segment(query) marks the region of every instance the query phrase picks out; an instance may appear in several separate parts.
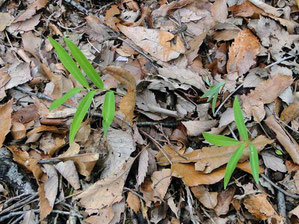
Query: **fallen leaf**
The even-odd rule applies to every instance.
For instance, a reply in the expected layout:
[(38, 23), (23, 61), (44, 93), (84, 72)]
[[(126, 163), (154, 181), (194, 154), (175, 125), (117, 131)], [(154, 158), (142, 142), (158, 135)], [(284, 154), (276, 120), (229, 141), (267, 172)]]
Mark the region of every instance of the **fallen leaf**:
[(125, 120), (130, 121), (128, 122), (132, 123), (134, 112), (136, 101), (136, 80), (134, 76), (128, 71), (122, 68), (114, 66), (108, 66), (105, 70), (107, 73), (111, 75), (120, 82), (122, 83), (127, 90), (127, 94), (121, 99), (120, 106), (119, 104), (120, 109), (125, 116)]
[(216, 192), (209, 192), (208, 189), (203, 186), (194, 186), (196, 187), (192, 187), (191, 190), (196, 198), (207, 208), (210, 209), (214, 209), (217, 204), (217, 197), (218, 193)]
[[(129, 27), (121, 25), (118, 25), (119, 30), (123, 33), (129, 38), (138, 46), (151, 55), (159, 60), (166, 62), (173, 59), (177, 58), (181, 54), (185, 53), (186, 50), (184, 44), (179, 36), (175, 37), (172, 33), (162, 30), (151, 29), (147, 29), (143, 27), (137, 26), (139, 27)], [(174, 39), (175, 43), (171, 43)], [(138, 35), (134, 34), (138, 33)]]
[(25, 32), (34, 30), (36, 25), (37, 26), (40, 22), (40, 19), (42, 14), (40, 13), (27, 20), (11, 24), (10, 26), (5, 29), (8, 31), (8, 32), (13, 34), (16, 35), (21, 32)]
[(45, 191), (44, 188), (45, 184), (43, 183), (41, 184), (40, 184), (38, 189), (39, 195), (39, 200), (40, 216), (40, 221), (42, 221), (50, 214), (53, 209), (50, 205), (50, 204), (45, 195)]
[(222, 215), (226, 215), (228, 213), (230, 205), (234, 196), (236, 189), (233, 187), (231, 187), (227, 189), (223, 191), (222, 191), (218, 194), (217, 201), (218, 201), (217, 205), (214, 209), (217, 215), (218, 216)]
[(155, 201), (163, 201), (165, 194), (166, 196), (167, 190), (171, 181), (171, 169), (163, 169), (160, 171), (155, 171), (152, 175), (151, 177), (152, 181), (152, 188), (154, 191), (154, 195)]
[(249, 195), (248, 198), (245, 199), (243, 203), (250, 213), (260, 220), (265, 220), (273, 216), (276, 216), (277, 214), (273, 207), (272, 206), (267, 199), (267, 196), (264, 194), (258, 194), (254, 195)]
[(126, 201), (129, 207), (130, 208), (137, 214), (140, 209), (140, 201), (137, 195), (133, 194), (134, 193), (129, 192), (127, 198), (127, 200)]
[(10, 16), (10, 13), (5, 13), (1, 12), (0, 15), (0, 32), (4, 31), (6, 27), (10, 25), (13, 22), (14, 18), (11, 14)]
[(285, 173), (287, 170), (286, 166), (284, 165), (284, 161), (283, 159), (276, 156), (270, 153), (266, 152), (261, 154), (265, 165), (266, 167), (272, 169), (273, 171), (277, 171)]
[(146, 176), (147, 170), (148, 170), (149, 160), (149, 154), (147, 150), (146, 149), (142, 151), (139, 157), (138, 168), (137, 180), (137, 184), (138, 186), (142, 184)]
[(92, 224), (107, 223), (111, 224), (110, 223), (114, 216), (114, 212), (112, 207), (110, 206), (111, 207), (104, 208), (99, 211), (97, 215), (92, 215), (85, 219), (83, 220), (86, 222)]
[(287, 107), (283, 110), (281, 114), (280, 119), (286, 123), (288, 123), (294, 119), (294, 118), (299, 117), (299, 103), (295, 104), (294, 104)]
[(24, 224), (36, 224), (36, 221), (35, 223), (36, 218), (35, 214), (33, 210), (30, 210), (26, 212), (24, 216), (23, 223)]
[(77, 172), (76, 168), (73, 161), (69, 160), (65, 162), (59, 162), (55, 167), (58, 171), (71, 185), (75, 190), (78, 190), (80, 187), (79, 176)]
[(5, 90), (5, 86), (8, 82), (10, 80), (10, 76), (6, 73), (2, 71), (0, 71), (0, 100), (1, 102), (6, 95)]
[(47, 174), (48, 178), (44, 185), (45, 196), (49, 203), (49, 204), (52, 208), (53, 209), (55, 203), (56, 197), (58, 190), (58, 176), (54, 166), (48, 164), (44, 164), (44, 167)]
[(5, 140), (6, 135), (10, 132), (10, 130), (12, 123), (11, 115), (13, 110), (12, 106), (13, 104), (13, 99), (12, 99), (6, 103), (1, 105), (0, 108), (0, 127), (2, 127), (0, 133), (0, 146), (1, 148)]
[(194, 1), (192, 0), (181, 0), (179, 1), (175, 1), (168, 4), (165, 4), (161, 6), (161, 7), (157, 9), (152, 12), (152, 16), (159, 16), (164, 17), (170, 13), (172, 11), (179, 8), (183, 8), (183, 7), (192, 3), (194, 3)]
[(48, 2), (50, 0), (36, 0), (33, 4), (29, 4), (29, 7), (19, 16), (15, 19), (13, 23), (15, 23), (27, 20), (31, 18), (32, 18), (33, 14), (34, 16), (36, 12), (42, 8), (44, 8)]
[(187, 135), (190, 136), (198, 136), (204, 132), (209, 130), (213, 127), (215, 127), (218, 122), (217, 120), (208, 120), (204, 121), (198, 120), (200, 121), (190, 121), (182, 122), (182, 124), (186, 127), (187, 131)]
[(255, 61), (256, 57), (260, 50), (260, 45), (258, 39), (251, 33), (249, 29), (245, 29), (241, 31), (240, 31), (229, 49), (229, 58), (227, 64), (227, 71), (230, 72), (238, 72), (239, 75), (242, 75), (249, 71), (250, 67), (256, 63)]
[(12, 124), (11, 133), (14, 139), (16, 140), (24, 138), (26, 135), (26, 130), (25, 126), (21, 123), (14, 121), (12, 121)]
[(29, 63), (19, 63), (17, 62), (15, 63), (9, 67), (8, 72), (8, 73), (11, 78), (6, 85), (6, 89), (10, 89), (14, 87), (25, 83), (31, 80), (32, 79), (30, 69)]
[(246, 17), (250, 17), (261, 14), (264, 14), (263, 10), (257, 7), (253, 4), (247, 0), (245, 0), (242, 4), (234, 5), (229, 8), (233, 15), (236, 16)]
[(270, 115), (265, 121), (266, 124), (271, 130), (275, 132), (277, 140), (278, 140), (289, 154), (291, 157), (294, 163), (299, 164), (299, 146), (298, 144), (285, 129), (284, 131), (283, 129), (276, 120), (273, 115)]
[(135, 159), (133, 158), (129, 158), (126, 164), (122, 167), (121, 171), (114, 176), (105, 178), (98, 181), (94, 184), (85, 190), (79, 195), (74, 198), (76, 199), (80, 199), (80, 202), (84, 208), (85, 206), (87, 214), (91, 214), (98, 211), (107, 206), (111, 206), (113, 204), (121, 201), (123, 197), (122, 196), (123, 187), (125, 183), (128, 174), (133, 163)]
[(18, 122), (24, 124), (25, 124), (31, 121), (36, 121), (39, 117), (38, 113), (37, 108), (34, 104), (32, 104), (27, 106), (23, 108), (22, 108), (17, 111), (13, 113), (12, 117), (13, 121)]
[(280, 17), (282, 14), (283, 13), (282, 10), (279, 9), (265, 3), (259, 0), (248, 0), (252, 3), (259, 8), (260, 8), (265, 11), (265, 12), (273, 15), (277, 17)]
[[(253, 116), (256, 121), (260, 122), (264, 119), (265, 115), (264, 104), (268, 104), (272, 102), (289, 86), (293, 83), (293, 81), (292, 76), (285, 75), (281, 74), (277, 74), (266, 80), (258, 84), (258, 86), (247, 95), (242, 95), (241, 98), (243, 102), (243, 107), (248, 117), (249, 117)], [(271, 92), (271, 94), (268, 93)]]
[(211, 11), (212, 15), (216, 22), (217, 21), (221, 23), (224, 23), (226, 21), (228, 14), (228, 10), (226, 2), (226, 0), (218, 0), (213, 3), (211, 7)]
[(105, 23), (111, 28), (115, 31), (118, 32), (117, 24), (121, 21), (116, 17), (116, 16), (120, 14), (120, 10), (119, 10), (117, 5), (111, 5), (110, 9), (106, 10), (105, 17)]

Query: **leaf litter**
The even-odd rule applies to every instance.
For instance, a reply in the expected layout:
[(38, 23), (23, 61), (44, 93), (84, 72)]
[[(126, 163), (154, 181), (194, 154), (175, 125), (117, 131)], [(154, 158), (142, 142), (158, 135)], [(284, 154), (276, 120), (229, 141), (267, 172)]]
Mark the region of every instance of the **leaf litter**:
[[(19, 182), (29, 179), (39, 196), (37, 201), (34, 195), (19, 195), (6, 177), (4, 165), (0, 167), (1, 186), (6, 190), (0, 192), (0, 221), (31, 223), (47, 223), (63, 222), (74, 223), (74, 218), (87, 223), (163, 223), (253, 223), (298, 223), (299, 128), (298, 111), (299, 96), (298, 85), (299, 76), (298, 1), (291, 0), (275, 1), (246, 0), (242, 1), (194, 1), (188, 0), (166, 1), (138, 1), (130, 0), (110, 2), (82, 1), (58, 1), (37, 0), (33, 1), (0, 1), (0, 122), (2, 126), (0, 133), (1, 147), (10, 149), (11, 155), (4, 159), (18, 165), (24, 177)], [(50, 112), (51, 101), (59, 98), (67, 92), (83, 86), (71, 76), (61, 63), (49, 41), (48, 35), (63, 45), (63, 37), (67, 37), (79, 47), (101, 76), (105, 88), (115, 91), (115, 101), (116, 115), (105, 137), (101, 117), (105, 92), (98, 91), (73, 143), (68, 142), (70, 126), (80, 101), (88, 92), (81, 91), (67, 100), (65, 104)], [(206, 132), (239, 139), (233, 111), (233, 99), (235, 95), (239, 98), (249, 136), (260, 154), (259, 162), (260, 184), (255, 183), (250, 174), (249, 151), (246, 147), (227, 189), (223, 189), (225, 167), (236, 148), (231, 146), (211, 146), (204, 139), (202, 133)], [(211, 86), (221, 82), (225, 83), (215, 100), (215, 114), (207, 98), (201, 98)], [(277, 203), (280, 194), (286, 196)], [(22, 204), (21, 199), (28, 200)]]

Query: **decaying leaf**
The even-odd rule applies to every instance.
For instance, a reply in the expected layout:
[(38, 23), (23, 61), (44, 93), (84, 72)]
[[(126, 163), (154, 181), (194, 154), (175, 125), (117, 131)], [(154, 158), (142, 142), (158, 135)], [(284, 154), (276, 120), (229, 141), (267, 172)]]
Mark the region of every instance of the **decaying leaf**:
[(5, 13), (1, 12), (0, 15), (0, 32), (4, 31), (6, 27), (10, 25), (13, 22), (14, 18), (11, 14), (10, 16), (10, 13)]
[(215, 211), (218, 216), (222, 215), (226, 215), (229, 210), (230, 205), (235, 193), (236, 189), (233, 187), (231, 187), (227, 189), (223, 191), (222, 191), (219, 193), (217, 198), (218, 202), (216, 208), (215, 206)]
[(230, 72), (238, 72), (239, 75), (242, 75), (247, 72), (250, 68), (250, 67), (256, 63), (255, 61), (256, 57), (260, 50), (260, 45), (258, 39), (253, 35), (249, 29), (244, 29), (238, 33), (238, 35), (229, 49), (229, 58), (227, 64), (227, 71)]
[(58, 171), (72, 186), (75, 190), (79, 189), (80, 187), (79, 177), (75, 166), (73, 161), (69, 160), (65, 162), (61, 162), (56, 165), (55, 166), (55, 167)]
[(38, 192), (39, 190), (39, 199), (40, 215), (40, 221), (44, 220), (51, 212), (53, 209), (50, 204), (46, 197), (45, 193), (45, 189), (44, 188), (45, 184), (40, 184), (39, 187)]
[(171, 180), (171, 169), (163, 169), (160, 171), (155, 171), (152, 175), (151, 177), (152, 181), (152, 188), (154, 191), (154, 196), (157, 201), (163, 201), (164, 197), (165, 196), (169, 185)]
[(126, 201), (129, 207), (137, 214), (140, 209), (140, 201), (137, 195), (134, 194), (130, 192), (129, 191), (128, 196)]
[(118, 31), (117, 25), (115, 25), (121, 21), (116, 17), (116, 16), (120, 14), (120, 10), (119, 10), (117, 5), (112, 5), (111, 8), (106, 11), (105, 19), (105, 23), (115, 31)]
[(12, 123), (11, 115), (13, 110), (12, 105), (13, 105), (13, 101), (11, 98), (11, 100), (4, 104), (0, 106), (0, 124), (1, 128), (0, 135), (0, 147), (2, 147), (4, 141), (6, 136), (10, 131), (10, 130)]
[[(118, 27), (122, 33), (123, 33), (135, 43), (135, 44), (154, 57), (162, 61), (166, 62), (173, 59), (177, 58), (181, 54), (185, 53), (185, 48), (184, 44), (179, 36), (176, 37), (171, 33), (163, 30), (147, 29), (143, 27), (129, 27), (121, 25), (118, 25)], [(175, 44), (171, 42), (175, 40)], [(135, 34), (138, 33), (138, 35)]]
[(211, 10), (213, 17), (215, 20), (216, 21), (223, 23), (225, 22), (228, 15), (228, 10), (226, 0), (217, 0), (219, 1), (215, 1), (211, 7)]
[(216, 192), (209, 192), (208, 189), (203, 186), (195, 186), (197, 187), (192, 187), (191, 190), (196, 198), (207, 208), (210, 209), (216, 208), (215, 207), (217, 204), (217, 197), (218, 193)]
[(190, 121), (182, 122), (182, 124), (186, 127), (188, 136), (198, 136), (204, 132), (209, 130), (213, 127), (215, 127), (218, 122), (216, 121), (218, 120), (208, 120), (204, 121), (198, 120), (200, 121)]

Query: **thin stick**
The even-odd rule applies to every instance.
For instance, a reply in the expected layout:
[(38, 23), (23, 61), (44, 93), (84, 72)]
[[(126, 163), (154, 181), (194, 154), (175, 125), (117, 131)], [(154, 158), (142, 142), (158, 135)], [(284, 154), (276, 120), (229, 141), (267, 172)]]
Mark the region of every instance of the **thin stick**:
[(139, 194), (131, 189), (126, 187), (123, 187), (124, 190), (129, 191), (133, 194), (134, 194), (140, 198), (144, 201), (146, 201), (144, 197)]
[(87, 15), (89, 15), (89, 11), (82, 6), (76, 2), (72, 0), (63, 0), (66, 2), (70, 4), (76, 8), (83, 13)]
[(269, 179), (265, 174), (261, 174), (262, 178), (263, 178), (272, 185), (272, 186), (286, 195), (295, 199), (299, 199), (299, 195), (297, 194), (293, 194), (289, 193), (281, 188), (281, 187), (278, 186)]
[(269, 68), (284, 61), (292, 58), (297, 56), (297, 54), (295, 55), (289, 56), (282, 58), (279, 60), (270, 64), (263, 68), (265, 69)]

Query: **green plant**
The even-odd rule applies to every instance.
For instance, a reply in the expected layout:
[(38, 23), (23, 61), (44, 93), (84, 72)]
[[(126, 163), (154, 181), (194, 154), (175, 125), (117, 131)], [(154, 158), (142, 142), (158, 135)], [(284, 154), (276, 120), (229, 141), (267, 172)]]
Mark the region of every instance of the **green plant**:
[(201, 96), (201, 98), (205, 98), (208, 97), (207, 102), (210, 102), (212, 99), (212, 110), (214, 116), (215, 114), (215, 108), (218, 96), (221, 88), (225, 83), (226, 82), (220, 82), (215, 85), (211, 85), (207, 76), (206, 81), (207, 85), (208, 83), (209, 89), (209, 90)]
[(81, 71), (72, 58), (60, 44), (56, 41), (53, 38), (49, 37), (50, 42), (54, 47), (60, 60), (65, 67), (70, 73), (84, 88), (74, 88), (58, 99), (53, 102), (50, 107), (50, 111), (58, 107), (67, 101), (68, 99), (84, 89), (88, 91), (88, 92), (83, 98), (80, 102), (73, 119), (70, 129), (69, 139), (69, 143), (72, 144), (83, 120), (91, 104), (92, 100), (95, 95), (97, 91), (106, 91), (102, 114), (103, 118), (102, 124), (104, 131), (104, 135), (106, 135), (107, 131), (113, 120), (115, 113), (115, 105), (114, 92), (110, 90), (105, 90), (103, 82), (99, 74), (95, 70), (88, 60), (76, 45), (68, 39), (64, 38), (66, 44), (70, 50), (73, 57), (84, 72), (87, 76), (97, 88), (91, 88), (86, 78)]
[(249, 152), (250, 164), (252, 172), (253, 177), (257, 184), (259, 181), (259, 171), (258, 154), (257, 150), (255, 146), (249, 139), (242, 112), (238, 99), (235, 97), (233, 105), (233, 108), (236, 125), (240, 136), (240, 141), (225, 136), (209, 134), (210, 133), (203, 133), (205, 140), (212, 144), (219, 146), (227, 146), (234, 145), (238, 146), (237, 148), (230, 158), (226, 167), (224, 179), (224, 188), (226, 188), (232, 174), (235, 169), (238, 162), (243, 152), (245, 147), (249, 147)]

